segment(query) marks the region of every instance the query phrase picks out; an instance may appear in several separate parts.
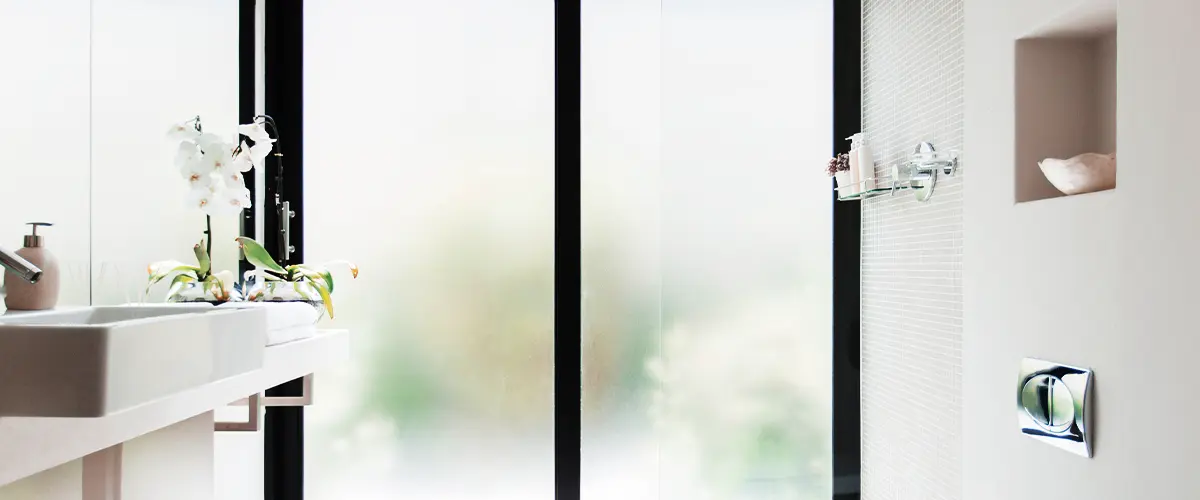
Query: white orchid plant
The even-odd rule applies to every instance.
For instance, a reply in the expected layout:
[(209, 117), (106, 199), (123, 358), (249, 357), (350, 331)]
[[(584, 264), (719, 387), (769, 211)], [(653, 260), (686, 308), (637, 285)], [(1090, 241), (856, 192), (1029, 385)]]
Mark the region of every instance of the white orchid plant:
[[(261, 244), (247, 236), (236, 238), (245, 258), (257, 268), (246, 273), (248, 283), (256, 281), (264, 285), (249, 291), (244, 299), (256, 301), (293, 298), (322, 304), (331, 319), (334, 315), (333, 305), (331, 295), (334, 289), (334, 279), (330, 270), (331, 266), (345, 267), (350, 271), (352, 279), (357, 279), (360, 269), (349, 261), (337, 260), (318, 265), (310, 264), (295, 264), (281, 267)], [(266, 298), (268, 283), (287, 286), (272, 286), (270, 291), (277, 299)], [(316, 291), (319, 296), (312, 296), (303, 285), (307, 285)]]
[(186, 205), (202, 210), (206, 215), (205, 237), (194, 248), (198, 265), (191, 265), (176, 261), (160, 261), (150, 265), (147, 288), (174, 274), (168, 297), (192, 283), (202, 283), (205, 296), (217, 301), (234, 300), (236, 292), (234, 272), (228, 271), (213, 272), (211, 268), (212, 232), (211, 217), (234, 215), (251, 206), (251, 195), (245, 184), (244, 175), (254, 168), (263, 166), (276, 141), (267, 131), (266, 125), (275, 126), (270, 116), (258, 116), (251, 123), (240, 125), (230, 142), (221, 136), (203, 130), (200, 116), (174, 125), (168, 130), (168, 138), (179, 142), (174, 164), (189, 187), (186, 197)]

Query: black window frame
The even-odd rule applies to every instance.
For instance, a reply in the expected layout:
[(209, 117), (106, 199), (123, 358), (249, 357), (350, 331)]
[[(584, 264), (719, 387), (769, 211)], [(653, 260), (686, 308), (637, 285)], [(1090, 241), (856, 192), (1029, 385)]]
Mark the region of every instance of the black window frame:
[(560, 500), (580, 498), (581, 492), (581, 410), (582, 406), (581, 269), (581, 133), (581, 0), (555, 0), (555, 191), (554, 198), (555, 256), (554, 383), (555, 497)]
[[(278, 141), (275, 152), (283, 156), (269, 156), (264, 171), (264, 186), (259, 187), (252, 176), (245, 179), (253, 197), (261, 187), (264, 191), (264, 207), (255, 206), (244, 211), (241, 226), (242, 236), (255, 237), (255, 219), (260, 210), (264, 221), (263, 245), (279, 263), (304, 262), (303, 191), (303, 0), (239, 0), (239, 123), (249, 123), (256, 115), (257, 47), (263, 46), (264, 114), (274, 117)], [(290, 407), (266, 407), (263, 422), (264, 444), (264, 500), (304, 500), (304, 406)], [(290, 242), (294, 249), (287, 260), (280, 255), (280, 214), (276, 207), (276, 195), (289, 202), (295, 214), (290, 223)], [(301, 396), (303, 379), (296, 379), (266, 390), (268, 396)], [(257, 37), (256, 1), (263, 1), (263, 39)], [(244, 260), (238, 265), (242, 274), (253, 266)], [(280, 167), (282, 158), (288, 159), (286, 173)]]
[[(860, 336), (861, 220), (861, 202), (854, 201), (840, 202), (831, 188), (831, 202), (833, 206), (833, 256), (832, 297), (833, 301), (832, 362), (832, 426), (833, 500), (856, 500), (860, 498), (861, 484)], [(833, 127), (832, 150), (834, 155), (849, 152), (849, 142), (844, 139), (861, 130), (861, 0), (832, 0), (833, 4)]]

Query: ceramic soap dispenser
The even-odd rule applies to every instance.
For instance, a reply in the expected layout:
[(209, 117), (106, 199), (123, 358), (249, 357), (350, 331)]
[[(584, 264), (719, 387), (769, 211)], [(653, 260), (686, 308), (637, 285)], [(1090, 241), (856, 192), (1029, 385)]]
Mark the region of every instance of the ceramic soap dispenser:
[(45, 248), (43, 236), (37, 234), (38, 226), (49, 226), (53, 224), (41, 222), (31, 222), (32, 234), (24, 236), (24, 246), (15, 253), (41, 269), (43, 273), (36, 283), (31, 283), (9, 272), (4, 273), (5, 305), (10, 310), (44, 310), (54, 308), (57, 304), (60, 286), (58, 262), (54, 255)]

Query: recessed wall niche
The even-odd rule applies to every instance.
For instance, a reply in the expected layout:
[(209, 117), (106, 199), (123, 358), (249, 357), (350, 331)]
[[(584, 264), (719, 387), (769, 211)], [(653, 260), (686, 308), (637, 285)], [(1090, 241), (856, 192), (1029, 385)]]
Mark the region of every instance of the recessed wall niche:
[(1099, 5), (1072, 14), (1038, 32), (1015, 41), (1015, 203), (1065, 196), (1043, 174), (1038, 162), (1047, 158), (1066, 159), (1087, 152), (1107, 154), (1116, 152), (1116, 120), (1117, 18), (1115, 5)]

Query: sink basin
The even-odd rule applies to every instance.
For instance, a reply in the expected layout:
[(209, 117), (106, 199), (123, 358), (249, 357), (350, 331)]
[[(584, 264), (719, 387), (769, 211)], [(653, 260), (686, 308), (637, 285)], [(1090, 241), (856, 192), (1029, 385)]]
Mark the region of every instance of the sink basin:
[(207, 305), (190, 306), (164, 305), (156, 306), (104, 306), (62, 310), (8, 314), (0, 317), (0, 416), (69, 417), (99, 417), (185, 390), (261, 368), (266, 334), (265, 311), (245, 309), (220, 310)]
[(205, 303), (191, 304), (132, 306), (116, 306), (83, 307), (44, 311), (8, 311), (0, 317), (0, 325), (9, 324), (46, 324), (69, 325), (87, 325), (104, 324), (169, 315), (203, 312), (213, 310), (213, 305)]

